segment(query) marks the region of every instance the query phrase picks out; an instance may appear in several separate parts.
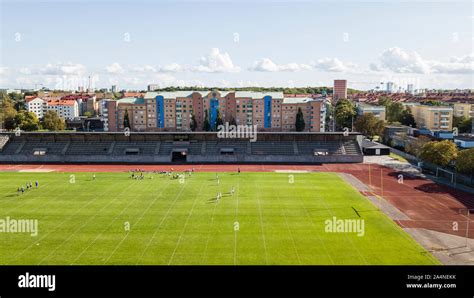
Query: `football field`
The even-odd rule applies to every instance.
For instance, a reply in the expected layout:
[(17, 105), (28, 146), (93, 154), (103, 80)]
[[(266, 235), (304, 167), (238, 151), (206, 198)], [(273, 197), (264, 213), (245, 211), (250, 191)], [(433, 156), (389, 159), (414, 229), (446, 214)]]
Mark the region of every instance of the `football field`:
[[(39, 264), (43, 265), (62, 264), (112, 264), (209, 265), (215, 264), (230, 265), (256, 264), (260, 265), (311, 264), (343, 265), (352, 264), (440, 264), (435, 258), (356, 190), (334, 173), (207, 173), (201, 172), (179, 179), (172, 179), (166, 175), (146, 173), (143, 180), (131, 179), (129, 173), (94, 173), (73, 173), (31, 173), (1, 172), (0, 177), (0, 246), (0, 264)], [(14, 221), (31, 220), (37, 223), (37, 234), (13, 229)], [(332, 224), (341, 223), (358, 223), (363, 230), (351, 231)], [(33, 188), (19, 195), (17, 188), (33, 182)], [(221, 200), (215, 200), (219, 191), (222, 195)], [(35, 181), (39, 181), (39, 188), (34, 188)]]

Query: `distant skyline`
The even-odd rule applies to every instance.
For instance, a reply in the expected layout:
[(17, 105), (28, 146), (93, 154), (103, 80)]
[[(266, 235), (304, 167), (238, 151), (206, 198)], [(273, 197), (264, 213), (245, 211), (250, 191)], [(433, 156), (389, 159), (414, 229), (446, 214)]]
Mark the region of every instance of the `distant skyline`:
[(422, 88), (461, 89), (474, 88), (474, 13), (472, 1), (273, 1), (269, 0), (253, 1), (78, 1), (24, 1), (0, 0), (0, 88), (40, 88), (75, 89), (88, 86), (88, 77), (92, 76), (92, 88), (110, 88), (115, 85), (120, 89), (146, 89), (147, 84), (156, 84), (161, 87), (178, 86), (241, 87), (245, 86), (278, 87), (332, 86), (334, 79), (347, 79), (349, 88), (368, 90), (377, 86), (386, 88), (379, 83), (390, 81), (404, 88), (411, 83), (415, 89)]

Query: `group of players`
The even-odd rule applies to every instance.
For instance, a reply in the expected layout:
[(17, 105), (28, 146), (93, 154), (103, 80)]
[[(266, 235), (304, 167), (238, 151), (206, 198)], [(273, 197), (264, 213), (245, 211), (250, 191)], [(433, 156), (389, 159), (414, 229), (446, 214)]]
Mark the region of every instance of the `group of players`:
[[(26, 187), (24, 186), (23, 185), (17, 188), (17, 195), (24, 194), (26, 190), (27, 191), (31, 189), (33, 189), (33, 183), (31, 182), (27, 182), (26, 185)], [(35, 181), (35, 188), (38, 188), (39, 186), (39, 182), (37, 181)]]
[[(195, 169), (194, 168), (184, 171), (183, 174), (176, 173), (172, 167), (169, 172), (164, 170), (158, 171), (151, 171), (149, 172), (155, 174), (157, 173), (165, 175), (173, 179), (178, 179), (182, 177), (181, 175), (189, 174), (188, 175), (190, 178)], [(145, 171), (138, 168), (137, 169), (129, 171), (129, 178), (137, 180), (142, 180), (146, 177), (144, 176)], [(216, 196), (216, 202), (219, 202), (222, 197), (222, 192), (218, 192)], [(229, 193), (233, 196), (235, 192), (235, 188), (233, 185)], [(220, 185), (220, 180), (218, 175), (216, 172), (216, 179), (217, 185)], [(23, 194), (25, 188), (21, 187), (21, 190), (19, 187), (18, 191), (20, 194), (20, 190)], [(240, 174), (241, 171), (239, 167), (236, 173)], [(94, 181), (96, 178), (95, 173), (92, 177)], [(36, 180), (36, 187), (38, 187), (38, 183)], [(151, 179), (154, 177), (152, 176), (149, 178)], [(28, 190), (28, 183), (27, 188)], [(31, 182), (30, 185), (31, 187)]]

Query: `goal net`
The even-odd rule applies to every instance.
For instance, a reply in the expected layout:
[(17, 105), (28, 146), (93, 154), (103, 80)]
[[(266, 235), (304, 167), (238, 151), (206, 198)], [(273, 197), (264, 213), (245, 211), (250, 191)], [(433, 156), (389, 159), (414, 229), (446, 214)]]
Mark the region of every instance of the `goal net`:
[(453, 182), (454, 184), (454, 173), (450, 171), (437, 167), (436, 170), (436, 177), (446, 178), (450, 180), (452, 184)]

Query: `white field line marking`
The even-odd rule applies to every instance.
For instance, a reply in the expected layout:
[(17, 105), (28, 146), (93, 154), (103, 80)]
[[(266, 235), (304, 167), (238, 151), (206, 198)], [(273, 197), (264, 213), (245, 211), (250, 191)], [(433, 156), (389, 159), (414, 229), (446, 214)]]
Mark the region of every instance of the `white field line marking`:
[[(106, 231), (114, 224), (118, 217), (120, 217), (123, 213), (129, 209), (130, 205), (134, 203), (139, 197), (140, 196), (135, 196), (135, 198), (131, 201), (130, 201), (128, 205), (123, 208), (121, 212), (112, 219), (105, 229), (98, 234), (97, 235), (92, 242), (90, 242), (88, 246), (82, 250), (82, 251), (74, 260), (71, 264), (72, 265), (92, 246), (99, 238)], [(157, 185), (152, 185), (153, 187)]]
[[(108, 189), (103, 192), (95, 197), (95, 198), (84, 205), (71, 215), (70, 215), (60, 223), (56, 226), (61, 227), (62, 227), (64, 223), (71, 220), (77, 214), (83, 209), (85, 208), (95, 201), (104, 194), (108, 192)], [(17, 258), (22, 255), (25, 251), (32, 247), (35, 243), (32, 243), (20, 252), (13, 257), (12, 260)], [(50, 234), (57, 230), (58, 229), (53, 229), (43, 236), (37, 241), (35, 242), (37, 243), (45, 238)], [(110, 187), (114, 187), (112, 184)]]
[[(153, 205), (154, 205), (157, 200), (161, 195), (165, 189), (167, 189), (169, 185), (171, 185), (172, 182), (171, 182), (167, 184), (165, 188), (163, 188), (160, 192), (148, 206), (147, 209), (142, 212), (139, 218), (135, 224), (136, 225), (141, 221), (144, 216), (148, 211), (151, 207)], [(117, 250), (121, 245), (128, 237), (130, 233), (131, 232), (128, 232), (115, 247), (114, 249), (108, 257), (104, 262), (103, 264), (106, 264), (111, 258), (115, 253)]]
[[(237, 195), (236, 193), (237, 200), (236, 205), (235, 220), (233, 220), (238, 222), (238, 215), (239, 201), (239, 197), (238, 192), (240, 189), (240, 176), (238, 176), (237, 180)], [(236, 265), (237, 253), (237, 235), (239, 231), (235, 231), (234, 232), (234, 265)], [(239, 224), (239, 229), (240, 231), (240, 222)], [(235, 195), (235, 192), (234, 193)]]
[(306, 215), (309, 219), (313, 228), (316, 232), (315, 234), (317, 237), (323, 248), (325, 253), (329, 258), (331, 262), (334, 266), (334, 261), (329, 253), (324, 241), (321, 238), (319, 234), (320, 231), (317, 229), (311, 216), (304, 203), (301, 198), (299, 198), (302, 206), (305, 211)]
[(168, 262), (168, 265), (170, 265), (173, 260), (174, 256), (181, 241), (183, 235), (185, 231), (189, 220), (192, 215), (193, 211), (197, 201), (198, 201), (199, 195), (201, 191), (204, 184), (203, 182), (195, 198), (191, 209), (188, 215), (184, 225), (182, 229), (177, 242), (176, 243), (175, 247), (171, 256)]
[[(265, 258), (265, 264), (268, 264), (268, 256), (267, 252), (266, 243), (264, 232), (263, 223), (262, 214), (258, 190), (256, 194), (257, 196), (257, 202), (259, 214), (260, 221), (261, 233), (263, 241), (264, 252)], [(254, 179), (255, 190), (259, 189), (258, 188)]]
[(156, 234), (167, 217), (169, 213), (174, 206), (175, 204), (178, 200), (180, 196), (180, 195), (184, 189), (184, 186), (183, 186), (175, 197), (175, 198), (167, 210), (167, 211), (163, 217), (162, 217), (160, 222), (158, 226), (155, 230), (152, 236), (147, 243), (147, 244), (140, 257), (136, 263), (137, 266), (139, 263), (142, 259), (152, 242)]
[[(289, 233), (292, 240), (294, 250), (297, 257), (298, 262), (301, 266), (301, 259), (299, 255), (294, 237), (289, 226), (286, 214), (286, 207), (288, 206), (285, 202), (285, 207), (280, 209), (282, 210), (282, 212), (285, 222), (286, 227), (288, 232)], [(278, 188), (276, 192), (276, 196), (280, 202), (281, 201), (282, 201), (280, 196), (278, 193)]]
[[(367, 266), (368, 264), (368, 263), (364, 256), (361, 254), (356, 245), (354, 245), (353, 241), (347, 235), (347, 233), (343, 233), (345, 237), (350, 243), (351, 245), (355, 250), (359, 256), (364, 262)], [(322, 196), (317, 195), (317, 193), (318, 192), (314, 192), (316, 195), (316, 196), (320, 198), (324, 206), (330, 214), (334, 217), (335, 217), (335, 215), (331, 209), (330, 209)], [(338, 178), (342, 181), (345, 181), (340, 178)]]
[(208, 244), (211, 237), (212, 227), (213, 227), (215, 211), (216, 211), (218, 203), (216, 202), (214, 205), (214, 207), (211, 216), (211, 221), (208, 233), (208, 236), (206, 240), (206, 243), (204, 251), (204, 257), (207, 261), (207, 254)]
[(59, 245), (54, 248), (49, 254), (42, 258), (42, 259), (38, 264), (39, 266), (43, 262), (51, 255), (55, 252), (73, 237), (79, 231), (91, 221), (105, 209), (111, 204), (117, 200), (120, 194), (121, 194), (127, 190), (132, 185), (129, 185), (121, 191), (120, 191), (119, 195), (117, 195), (99, 210), (97, 211), (85, 221), (84, 221), (82, 225), (75, 229), (73, 233), (70, 233), (68, 237)]

